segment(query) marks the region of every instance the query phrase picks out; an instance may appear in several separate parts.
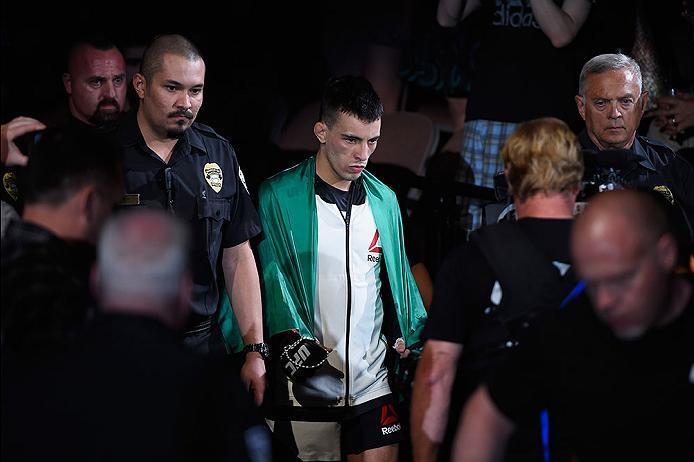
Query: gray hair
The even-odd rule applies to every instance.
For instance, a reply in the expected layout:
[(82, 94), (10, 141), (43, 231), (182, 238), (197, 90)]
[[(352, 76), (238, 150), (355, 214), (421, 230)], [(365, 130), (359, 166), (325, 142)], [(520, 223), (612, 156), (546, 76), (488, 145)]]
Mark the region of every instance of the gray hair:
[(100, 237), (98, 249), (98, 263), (100, 274), (100, 294), (102, 301), (115, 300), (157, 300), (165, 304), (176, 298), (179, 293), (181, 282), (188, 268), (188, 253), (189, 237), (187, 228), (172, 216), (161, 211), (144, 210), (119, 214), (107, 223)]
[(633, 73), (638, 84), (640, 93), (642, 86), (642, 77), (639, 65), (633, 58), (621, 53), (615, 54), (604, 54), (593, 57), (584, 65), (581, 71), (579, 79), (579, 95), (585, 97), (586, 81), (589, 75), (594, 74), (599, 74), (610, 71), (626, 69)]

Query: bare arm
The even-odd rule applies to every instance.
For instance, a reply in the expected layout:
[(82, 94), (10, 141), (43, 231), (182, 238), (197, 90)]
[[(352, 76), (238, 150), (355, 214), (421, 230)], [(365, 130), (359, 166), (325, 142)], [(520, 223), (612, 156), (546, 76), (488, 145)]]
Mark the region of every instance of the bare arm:
[(453, 461), (460, 462), (502, 461), (506, 444), (514, 429), (514, 424), (500, 412), (491, 399), (486, 386), (481, 384), (473, 394), (464, 408), (453, 446)]
[[(263, 342), (262, 323), (262, 310), (259, 279), (254, 256), (248, 240), (235, 246), (223, 249), (222, 264), (226, 286), (242, 337), (245, 344)], [(261, 404), (265, 386), (265, 366), (262, 358), (259, 353), (252, 352), (247, 354), (241, 373), (242, 381), (252, 390), (257, 404)]]
[(443, 27), (455, 27), (458, 23), (458, 22), (466, 17), (480, 6), (480, 0), (439, 0), (437, 11), (437, 22)]
[(419, 291), (426, 310), (428, 312), (431, 305), (433, 294), (433, 282), (430, 274), (426, 266), (422, 263), (417, 263), (411, 267), (412, 273)]
[(554, 47), (559, 48), (568, 45), (574, 38), (584, 23), (589, 13), (591, 6), (588, 0), (565, 0), (560, 8), (551, 0), (530, 0), (531, 7), (535, 18), (540, 26), (545, 35), (549, 38)]
[(428, 340), (425, 344), (422, 356), (417, 367), (414, 383), (411, 416), (411, 433), (413, 448), (414, 460), (419, 462), (436, 460), (438, 448), (443, 438), (447, 423), (451, 389), (455, 378), (458, 359), (462, 352), (463, 345), (444, 341)]

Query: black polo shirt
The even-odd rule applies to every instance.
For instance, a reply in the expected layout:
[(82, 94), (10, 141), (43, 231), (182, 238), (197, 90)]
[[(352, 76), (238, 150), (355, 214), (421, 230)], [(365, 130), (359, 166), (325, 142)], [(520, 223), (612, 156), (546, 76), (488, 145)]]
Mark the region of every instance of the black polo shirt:
[(234, 151), (229, 142), (209, 127), (195, 122), (182, 136), (175, 146), (168, 164), (146, 145), (134, 114), (126, 116), (118, 131), (118, 139), (124, 151), (124, 159), (126, 190), (127, 194), (139, 194), (140, 204), (151, 208), (168, 210), (190, 225), (193, 250), (192, 256), (193, 290), (191, 305), (193, 315), (208, 316), (215, 314), (218, 306), (222, 275), (221, 264), (222, 248), (228, 248), (242, 243), (259, 234), (261, 230), (259, 219), (248, 192)]

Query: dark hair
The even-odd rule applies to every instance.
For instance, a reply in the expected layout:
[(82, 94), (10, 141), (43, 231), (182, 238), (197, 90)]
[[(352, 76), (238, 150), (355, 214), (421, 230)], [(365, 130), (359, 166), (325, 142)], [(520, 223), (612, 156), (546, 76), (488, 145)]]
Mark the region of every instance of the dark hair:
[(381, 118), (383, 114), (383, 106), (379, 97), (368, 80), (359, 76), (342, 76), (329, 79), (325, 86), (320, 108), (319, 119), (331, 127), (338, 119), (341, 113), (354, 116), (364, 122), (371, 123)]
[(140, 72), (148, 81), (161, 67), (163, 54), (171, 54), (183, 57), (191, 61), (195, 61), (203, 58), (197, 47), (188, 39), (180, 35), (172, 34), (170, 35), (161, 35), (154, 38), (144, 51), (140, 67)]
[(122, 187), (123, 170), (122, 155), (120, 149), (112, 135), (79, 128), (51, 128), (43, 131), (30, 156), (23, 185), (26, 204), (39, 203), (60, 205), (68, 199), (80, 188), (88, 184), (96, 185), (97, 191), (105, 193), (115, 188)]

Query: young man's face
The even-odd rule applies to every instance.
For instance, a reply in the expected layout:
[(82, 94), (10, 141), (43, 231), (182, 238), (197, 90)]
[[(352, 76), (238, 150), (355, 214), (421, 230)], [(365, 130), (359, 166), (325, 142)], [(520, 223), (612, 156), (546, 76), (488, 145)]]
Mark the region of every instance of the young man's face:
[(170, 138), (176, 138), (192, 125), (202, 105), (205, 73), (205, 65), (203, 59), (191, 60), (184, 57), (171, 54), (163, 54), (160, 69), (151, 76), (151, 81), (146, 81), (145, 77), (137, 73), (134, 79), (135, 88), (141, 101), (140, 108), (144, 116), (144, 120), (152, 131), (163, 137)]
[(313, 130), (321, 144), (317, 159), (316, 170), (321, 179), (332, 185), (341, 189), (348, 190), (350, 181), (357, 180), (366, 166), (369, 158), (376, 148), (380, 135), (381, 119), (371, 122), (364, 122), (352, 115), (342, 113), (331, 127), (323, 122), (316, 123)]
[(69, 108), (72, 115), (80, 121), (93, 125), (99, 126), (119, 118), (124, 108), (127, 87), (125, 65), (122, 55), (116, 48), (104, 51), (88, 46), (82, 46), (75, 54), (69, 64), (69, 72), (63, 75), (64, 86), (69, 96)]
[(575, 98), (580, 115), (584, 119), (588, 135), (600, 150), (613, 149), (629, 149), (633, 143), (636, 131), (640, 123), (648, 96), (646, 92), (642, 94), (633, 72), (627, 69), (621, 69), (595, 74), (590, 74), (587, 78), (585, 84), (585, 95), (579, 95)]

